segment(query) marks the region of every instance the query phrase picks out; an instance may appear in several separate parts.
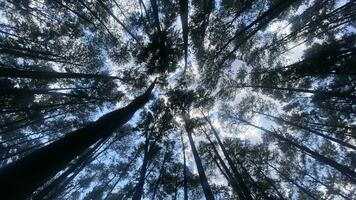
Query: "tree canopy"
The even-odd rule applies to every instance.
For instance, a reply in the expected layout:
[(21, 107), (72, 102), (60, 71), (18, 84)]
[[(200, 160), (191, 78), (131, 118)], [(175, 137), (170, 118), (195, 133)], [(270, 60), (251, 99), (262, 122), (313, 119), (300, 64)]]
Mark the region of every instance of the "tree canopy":
[(169, 0), (76, 0), (0, 0), (0, 199), (78, 199), (87, 200), (134, 199), (205, 199), (209, 200), (228, 199), (250, 200), (295, 199), (356, 199), (356, 0)]

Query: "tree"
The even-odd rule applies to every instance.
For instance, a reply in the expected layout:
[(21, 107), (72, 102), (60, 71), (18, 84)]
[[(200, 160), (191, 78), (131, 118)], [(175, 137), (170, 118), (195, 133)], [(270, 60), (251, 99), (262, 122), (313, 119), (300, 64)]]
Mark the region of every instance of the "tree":
[[(3, 198), (14, 199), (177, 199), (355, 199), (355, 112), (356, 80), (355, 27), (356, 1), (352, 0), (220, 0), (174, 0), (170, 1), (156, 0), (121, 1), (117, 0), (77, 1), (57, 0), (51, 1), (19, 0), (1, 2), (0, 48), (0, 193)], [(155, 79), (150, 88), (145, 88)]]
[[(48, 180), (67, 164), (87, 148), (99, 140), (109, 136), (113, 131), (127, 122), (139, 108), (148, 102), (155, 83), (154, 81), (142, 96), (138, 97), (127, 106), (121, 109), (108, 113), (95, 122), (83, 128), (73, 132), (58, 140), (34, 152), (22, 159), (2, 169), (0, 177), (2, 181), (1, 186), (2, 190), (2, 196), (11, 199), (21, 197), (25, 197), (29, 195)], [(46, 164), (41, 162), (46, 160)], [(22, 190), (18, 190), (19, 185)], [(22, 182), (18, 182), (20, 178)], [(17, 176), (19, 178), (13, 178)]]

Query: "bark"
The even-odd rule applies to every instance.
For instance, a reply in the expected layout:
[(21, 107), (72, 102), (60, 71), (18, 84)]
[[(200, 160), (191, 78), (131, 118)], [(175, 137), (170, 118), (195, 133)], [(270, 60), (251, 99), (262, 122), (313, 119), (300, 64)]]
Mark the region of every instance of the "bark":
[(158, 178), (155, 184), (154, 190), (152, 196), (152, 198), (150, 199), (155, 200), (155, 197), (159, 187), (159, 185), (161, 181), (161, 179), (165, 169), (164, 166), (165, 168), (165, 164), (167, 160), (167, 156), (168, 152), (166, 150), (166, 153), (165, 153), (163, 161), (160, 169)]
[(97, 149), (102, 145), (105, 140), (104, 138), (96, 143), (95, 146), (86, 152), (77, 159), (76, 162), (69, 166), (67, 170), (65, 171), (58, 177), (50, 183), (40, 190), (40, 192), (36, 194), (33, 198), (34, 200), (38, 199), (37, 200), (45, 199), (46, 196), (50, 195), (50, 193), (54, 192), (58, 185), (59, 186), (73, 171), (74, 173), (75, 169), (78, 169), (80, 165), (81, 165), (90, 158)]
[(140, 170), (140, 177), (138, 183), (137, 183), (135, 191), (133, 195), (132, 200), (140, 200), (143, 194), (143, 190), (145, 178), (147, 172), (147, 168), (149, 159), (148, 156), (149, 158), (150, 139), (150, 135), (147, 131), (146, 133), (146, 139), (145, 143), (144, 152), (143, 163)]
[[(280, 1), (276, 3), (260, 16), (258, 17), (252, 22), (248, 25), (242, 29), (238, 31), (236, 31), (235, 35), (227, 42), (226, 42), (220, 50), (216, 53), (215, 57), (216, 57), (225, 49), (226, 49), (229, 44), (240, 37), (242, 35), (255, 26), (258, 26), (251, 33), (247, 34), (249, 36), (247, 36), (242, 40), (245, 41), (256, 33), (264, 26), (280, 15), (281, 12), (285, 11), (289, 6), (295, 2), (296, 2), (296, 0), (292, 0), (288, 1), (280, 0)], [(229, 55), (230, 55), (238, 49), (236, 47), (237, 47), (243, 43), (241, 42), (229, 53)]]
[(90, 96), (87, 95), (82, 93), (82, 94), (69, 93), (57, 92), (52, 92), (51, 89), (35, 89), (17, 88), (11, 88), (7, 89), (0, 89), (0, 93), (1, 93), (5, 96), (9, 96), (28, 95), (39, 94), (57, 96), (61, 96), (77, 98), (84, 99), (89, 99), (101, 101), (113, 101), (116, 99), (112, 98), (106, 98)]
[(202, 111), (203, 116), (210, 126), (213, 133), (216, 138), (218, 143), (222, 150), (225, 157), (228, 162), (229, 165), (233, 172), (236, 179), (241, 187), (246, 199), (251, 200), (253, 199), (251, 195), (251, 193), (249, 189), (246, 185), (241, 175), (238, 170), (234, 164), (233, 160), (232, 160), (224, 146), (217, 131), (215, 129), (210, 120), (205, 116), (203, 112)]
[(188, 192), (187, 179), (186, 160), (185, 149), (185, 145), (183, 139), (183, 135), (181, 132), (181, 141), (182, 145), (183, 157), (183, 174), (184, 178), (183, 182), (184, 188), (184, 200), (188, 200)]
[(233, 87), (240, 88), (257, 88), (266, 89), (279, 90), (283, 91), (296, 92), (307, 93), (315, 95), (324, 95), (327, 97), (334, 97), (346, 99), (350, 99), (351, 100), (356, 99), (356, 96), (349, 93), (344, 93), (329, 91), (323, 91), (313, 90), (298, 88), (292, 88), (278, 87), (262, 85), (240, 85), (242, 86), (240, 86), (238, 85)]
[(318, 200), (320, 199), (318, 198), (317, 198), (309, 191), (301, 185), (296, 181), (290, 178), (290, 177), (273, 166), (271, 164), (267, 163), (269, 167), (270, 166), (272, 168), (288, 181), (290, 182), (303, 192), (308, 195), (311, 199)]
[(62, 72), (46, 71), (37, 71), (21, 70), (12, 68), (0, 67), (0, 77), (22, 78), (43, 79), (60, 79), (64, 78), (73, 79), (81, 79), (79, 78), (87, 79), (91, 79), (89, 78), (96, 79), (117, 79), (122, 80), (121, 78), (102, 74), (95, 74), (75, 73), (66, 73)]
[(1, 169), (0, 170), (0, 196), (5, 199), (24, 199), (33, 193), (36, 189), (42, 185), (88, 148), (99, 140), (109, 136), (117, 129), (130, 120), (134, 113), (148, 102), (155, 84), (154, 81), (146, 91), (146, 92), (135, 99), (127, 106), (104, 115), (94, 122), (82, 128), (72, 132), (60, 139), (44, 147), (37, 150), (25, 157)]
[(199, 175), (200, 180), (205, 196), (207, 200), (213, 200), (215, 199), (212, 191), (208, 182), (203, 166), (199, 155), (195, 145), (194, 141), (192, 137), (192, 129), (191, 131), (187, 125), (186, 118), (184, 118), (185, 120), (185, 128), (187, 132), (188, 137), (191, 147), (193, 155)]
[(153, 11), (153, 15), (155, 23), (156, 28), (159, 34), (160, 35), (161, 35), (160, 20), (159, 22), (158, 8), (157, 1), (155, 0), (150, 0), (151, 2), (151, 6)]
[(350, 168), (322, 155), (315, 151), (310, 149), (307, 147), (303, 145), (297, 143), (275, 132), (271, 131), (259, 126), (253, 124), (247, 121), (240, 118), (238, 118), (238, 120), (251, 126), (263, 131), (272, 135), (279, 140), (287, 143), (290, 145), (295, 147), (321, 163), (328, 165), (333, 168), (337, 170), (347, 177), (354, 183), (356, 183), (356, 172), (350, 169)]
[[(204, 131), (203, 131), (210, 143), (215, 154), (214, 160), (219, 168), (221, 168), (220, 167), (221, 164), (222, 169), (220, 170), (223, 172), (222, 170), (223, 168), (224, 172), (223, 175), (225, 176), (233, 188), (236, 193), (239, 197), (240, 200), (245, 199), (244, 195), (241, 188), (233, 175), (230, 170), (227, 166), (224, 161), (221, 157), (219, 153), (214, 144), (207, 133)], [(220, 165), (219, 164), (218, 163), (215, 158), (217, 158), (218, 159), (220, 163)]]
[[(265, 179), (272, 187), (273, 188), (280, 199), (283, 200), (285, 199), (283, 195), (278, 189), (273, 181), (270, 181), (272, 180), (268, 177), (267, 176), (265, 173), (263, 173), (262, 169), (261, 172), (262, 175)], [(253, 164), (257, 167), (255, 168), (258, 168), (257, 164), (255, 163), (251, 160), (252, 164)]]
[(98, 3), (103, 7), (105, 11), (109, 13), (114, 19), (114, 20), (118, 22), (129, 35), (136, 41), (138, 45), (142, 48), (143, 46), (136, 36), (132, 33), (124, 23), (116, 17), (107, 5), (104, 4), (102, 0), (98, 0)]
[(336, 138), (334, 138), (330, 136), (326, 135), (322, 133), (311, 129), (307, 127), (302, 126), (296, 123), (290, 122), (292, 121), (285, 120), (281, 118), (277, 117), (267, 114), (259, 112), (256, 112), (256, 113), (269, 117), (278, 121), (280, 121), (286, 124), (291, 125), (298, 128), (305, 130), (311, 133), (313, 133), (317, 135), (327, 139), (331, 141), (335, 142), (343, 146), (350, 148), (354, 150), (356, 150), (356, 147), (348, 143)]
[(183, 39), (184, 58), (185, 63), (183, 75), (185, 72), (187, 67), (188, 49), (188, 0), (179, 0), (180, 10), (180, 17), (182, 25)]

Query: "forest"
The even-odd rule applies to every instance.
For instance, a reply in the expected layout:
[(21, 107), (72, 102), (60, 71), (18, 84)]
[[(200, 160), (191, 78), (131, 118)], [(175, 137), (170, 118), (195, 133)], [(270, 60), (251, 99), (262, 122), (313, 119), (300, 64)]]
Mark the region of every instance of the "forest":
[(0, 0), (0, 200), (7, 200), (161, 200), (356, 200), (356, 0)]

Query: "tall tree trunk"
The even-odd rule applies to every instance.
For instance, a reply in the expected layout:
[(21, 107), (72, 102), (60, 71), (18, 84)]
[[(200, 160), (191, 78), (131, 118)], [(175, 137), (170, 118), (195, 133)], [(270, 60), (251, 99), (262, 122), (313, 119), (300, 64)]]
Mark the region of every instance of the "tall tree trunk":
[(316, 160), (333, 168), (337, 170), (347, 177), (354, 183), (356, 183), (356, 172), (350, 169), (350, 168), (322, 155), (317, 152), (312, 150), (305, 146), (297, 143), (275, 132), (271, 131), (268, 130), (264, 128), (253, 124), (245, 120), (238, 117), (238, 120), (251, 126), (270, 134), (279, 140), (285, 142), (290, 145), (295, 147), (308, 155)]
[(200, 180), (205, 196), (207, 200), (213, 200), (215, 199), (212, 191), (208, 182), (203, 166), (199, 155), (195, 145), (194, 141), (192, 137), (192, 130), (187, 126), (187, 122), (186, 117), (184, 117), (185, 123), (185, 127), (188, 137), (192, 151), (195, 161), (199, 175)]
[(103, 6), (103, 9), (107, 11), (114, 19), (116, 21), (120, 24), (123, 28), (137, 43), (142, 49), (143, 47), (143, 46), (136, 36), (136, 35), (133, 34), (124, 23), (120, 20), (119, 19), (119, 18), (115, 16), (108, 6), (106, 5), (105, 4), (102, 0), (98, 0), (97, 2), (99, 3), (102, 8)]
[(161, 34), (161, 30), (160, 23), (159, 19), (158, 10), (157, 0), (150, 0), (152, 9), (153, 11), (153, 16), (155, 23), (156, 28), (159, 34), (160, 36)]
[[(244, 39), (243, 37), (243, 42), (241, 42), (234, 48), (235, 49), (228, 54), (230, 55), (237, 50), (237, 47), (246, 41), (256, 33), (264, 26), (280, 15), (287, 8), (295, 2), (298, 0), (292, 0), (288, 1), (280, 0), (281, 1), (277, 2), (273, 5), (265, 12), (248, 25), (242, 29), (237, 31), (233, 37), (229, 39), (215, 55), (214, 57), (216, 57), (221, 54), (222, 51), (227, 48), (228, 45), (237, 39), (241, 36), (246, 35)], [(251, 31), (250, 34), (246, 33), (248, 30), (254, 28), (252, 27), (256, 27), (255, 30)]]
[(58, 92), (54, 92), (50, 91), (52, 89), (35, 89), (17, 88), (8, 88), (4, 89), (0, 89), (0, 91), (3, 95), (8, 96), (27, 95), (39, 94), (57, 96), (62, 96), (76, 98), (85, 99), (89, 99), (101, 101), (115, 101), (115, 99), (113, 98), (105, 98), (89, 96), (85, 94), (78, 94)]
[(342, 92), (326, 91), (312, 90), (300, 88), (291, 88), (279, 87), (263, 85), (237, 85), (232, 87), (239, 88), (256, 88), (267, 89), (285, 91), (294, 92), (307, 93), (315, 95), (324, 95), (324, 96), (329, 98), (334, 97), (345, 99), (349, 99), (352, 100), (356, 98), (356, 96), (350, 93), (351, 92), (340, 93)]
[(288, 175), (282, 172), (275, 167), (268, 163), (267, 162), (268, 166), (270, 166), (272, 168), (288, 181), (290, 182), (303, 192), (309, 196), (310, 198), (315, 200), (319, 200), (319, 198), (317, 198), (308, 190), (301, 185), (296, 181), (289, 177), (288, 176)]
[(42, 185), (62, 169), (69, 163), (89, 147), (101, 139), (111, 135), (115, 130), (123, 125), (130, 120), (134, 113), (149, 101), (155, 82), (153, 82), (143, 95), (138, 97), (125, 107), (114, 111), (104, 115), (94, 122), (82, 128), (68, 134), (64, 137), (42, 148), (37, 150), (25, 157), (1, 169), (0, 170), (0, 196), (5, 199), (23, 199), (33, 193), (36, 189)]
[(150, 199), (155, 200), (155, 197), (159, 187), (159, 185), (161, 181), (161, 179), (165, 169), (164, 166), (165, 168), (165, 164), (167, 160), (168, 151), (165, 152), (167, 153), (165, 153), (163, 161), (160, 169), (158, 178), (155, 184), (154, 190), (152, 196), (152, 198)]
[(137, 152), (128, 162), (128, 163), (123, 170), (121, 170), (119, 175), (117, 176), (119, 177), (114, 183), (103, 199), (104, 200), (110, 199), (108, 198), (110, 197), (112, 192), (121, 180), (125, 174), (127, 174), (129, 169), (131, 165), (136, 159), (139, 156), (140, 152), (141, 151), (137, 151)]
[(143, 161), (140, 171), (140, 177), (135, 189), (135, 191), (133, 195), (132, 200), (140, 200), (143, 194), (143, 190), (147, 169), (149, 159), (148, 156), (149, 158), (150, 138), (150, 134), (147, 130), (146, 133), (146, 138), (144, 150), (144, 154)]
[[(219, 161), (222, 168), (225, 172), (226, 175), (223, 176), (227, 176), (227, 179), (233, 188), (236, 193), (239, 197), (239, 199), (245, 199), (243, 192), (237, 181), (233, 175), (230, 170), (225, 163), (225, 162), (221, 157), (213, 142), (212, 141), (206, 131), (202, 131), (206, 136), (206, 137), (210, 143), (215, 154), (214, 159), (214, 161), (216, 157)], [(219, 165), (217, 161), (216, 163), (219, 168)]]
[(219, 145), (222, 150), (225, 157), (228, 162), (229, 165), (233, 172), (236, 179), (240, 185), (242, 190), (244, 194), (246, 199), (251, 200), (253, 199), (251, 195), (251, 193), (249, 189), (246, 185), (241, 175), (235, 165), (233, 161), (229, 155), (222, 142), (219, 135), (212, 124), (210, 120), (206, 117), (202, 111), (201, 112), (208, 123), (210, 125), (211, 129), (215, 136)]
[[(270, 179), (272, 178), (267, 177), (267, 176), (261, 169), (261, 173), (262, 175), (265, 179), (272, 187), (273, 188), (280, 199), (280, 200), (284, 200), (285, 199), (283, 195), (276, 186), (274, 182)], [(257, 169), (258, 167), (258, 165), (254, 162), (251, 160), (250, 160), (252, 164), (254, 164)]]
[(76, 162), (69, 166), (67, 170), (64, 172), (58, 177), (42, 189), (36, 195), (32, 197), (34, 200), (38, 200), (45, 199), (45, 197), (49, 195), (56, 190), (54, 189), (61, 185), (62, 182), (81, 165), (87, 161), (92, 155), (93, 157), (94, 151), (95, 151), (100, 148), (100, 147), (104, 141), (107, 141), (104, 139), (99, 140), (96, 145), (90, 149), (89, 149), (80, 156), (76, 161)]
[(277, 117), (267, 114), (259, 112), (254, 112), (263, 115), (276, 120), (284, 123), (307, 131), (311, 133), (313, 133), (317, 135), (327, 139), (331, 141), (335, 142), (343, 146), (350, 148), (354, 150), (356, 150), (356, 146), (354, 146), (348, 143), (336, 138), (334, 138), (330, 136), (326, 135), (322, 133), (309, 128), (309, 127), (302, 126), (296, 123), (283, 119), (279, 117)]
[(71, 79), (69, 78), (77, 79), (82, 78), (89, 79), (87, 78), (98, 79), (120, 79), (121, 81), (121, 78), (113, 76), (110, 76), (102, 74), (95, 74), (75, 73), (66, 73), (62, 72), (46, 71), (38, 71), (22, 70), (11, 68), (4, 67), (0, 67), (0, 77), (22, 78), (43, 79), (59, 79), (66, 78)]
[(183, 174), (184, 178), (183, 182), (184, 188), (184, 200), (188, 200), (188, 194), (187, 179), (186, 160), (185, 149), (185, 145), (183, 139), (183, 134), (181, 131), (181, 141), (182, 145), (183, 157)]
[(180, 10), (180, 17), (182, 25), (183, 39), (184, 58), (185, 64), (183, 74), (185, 73), (187, 67), (188, 49), (188, 0), (179, 0)]

